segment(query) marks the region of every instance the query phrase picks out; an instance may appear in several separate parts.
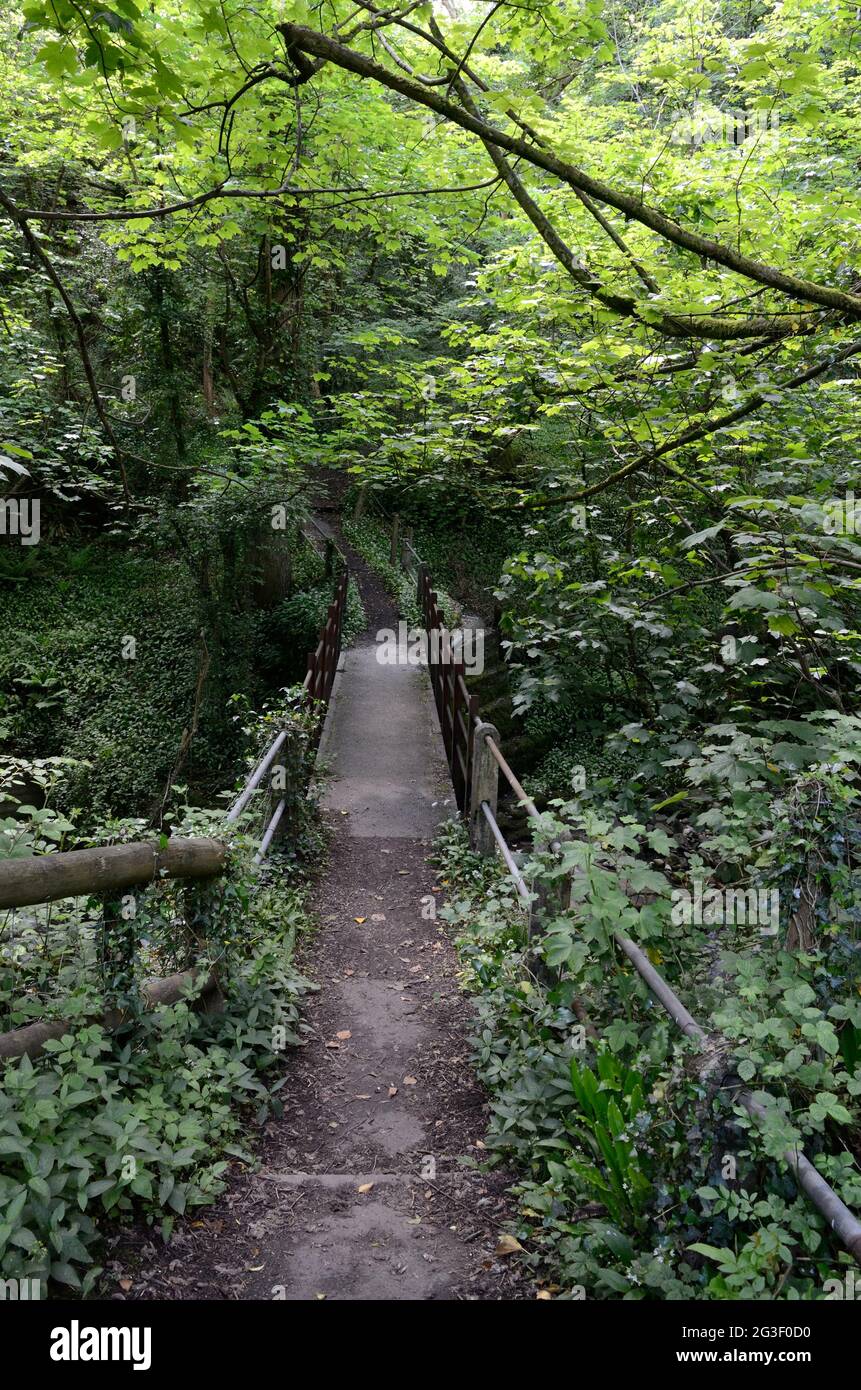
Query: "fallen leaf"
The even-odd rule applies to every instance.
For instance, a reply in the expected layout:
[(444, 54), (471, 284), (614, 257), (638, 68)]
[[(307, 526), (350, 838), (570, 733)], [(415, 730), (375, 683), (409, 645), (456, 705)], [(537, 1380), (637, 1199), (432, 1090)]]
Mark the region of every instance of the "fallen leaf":
[(371, 920), (374, 922), (383, 922), (387, 920), (385, 914), (379, 913), (373, 913), (371, 916)]
[(486, 1149), (486, 1144), (481, 1140), (476, 1140), (474, 1146), (478, 1149), (482, 1150)]
[(518, 1252), (523, 1251), (523, 1247), (516, 1238), (509, 1234), (505, 1233), (500, 1236), (495, 1252), (496, 1257), (511, 1255)]
[(395, 1086), (389, 1086), (388, 1091), (388, 1097), (392, 1098), (397, 1095), (399, 1089)]
[(365, 916), (358, 916), (353, 918), (356, 923), (363, 924), (367, 920)]
[(343, 1041), (350, 1039), (352, 1035), (350, 1030), (343, 1030), (336, 1033), (336, 1038)]
[(411, 1075), (408, 1075), (403, 1078), (403, 1083), (408, 1086), (413, 1086), (417, 1085), (417, 1078)]
[(367, 1100), (371, 1098), (371, 1095), (368, 1093), (357, 1093), (355, 1096), (356, 1099), (363, 1100)]
[(119, 1285), (123, 1291), (129, 1291), (132, 1287), (133, 1281), (128, 1278), (123, 1278), (119, 1280)]
[(330, 1040), (325, 1043), (326, 1049), (340, 1050), (340, 1043), (336, 1041)]
[(357, 1189), (358, 1193), (363, 1194), (369, 1193), (374, 1187), (374, 1182), (370, 1182), (359, 1185)]
[(536, 1295), (536, 1299), (541, 1300), (548, 1300), (552, 1301), (552, 1296), (549, 1292), (545, 1290), (540, 1290)]

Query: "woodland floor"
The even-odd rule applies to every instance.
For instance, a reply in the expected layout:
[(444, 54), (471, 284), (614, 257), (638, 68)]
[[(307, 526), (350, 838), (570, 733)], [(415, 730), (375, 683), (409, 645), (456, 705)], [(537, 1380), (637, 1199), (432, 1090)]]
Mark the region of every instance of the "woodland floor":
[(396, 611), (377, 577), (338, 535), (362, 591), (369, 627), (346, 657), (320, 753), (332, 772), (322, 797), (331, 842), (314, 906), (319, 929), (299, 966), (321, 986), (306, 1007), (307, 1042), (288, 1056), (283, 1118), (268, 1123), (257, 1151), (261, 1162), (255, 1173), (237, 1163), (227, 1189), (214, 1205), (179, 1223), (168, 1246), (148, 1229), (122, 1234), (108, 1259), (105, 1293), (120, 1299), (448, 1300), (530, 1298), (535, 1290), (509, 1258), (494, 1253), (512, 1211), (506, 1193), (512, 1175), (478, 1172), (487, 1101), (469, 1065), (471, 1006), (457, 985), (457, 957), (441, 922), (422, 917), (422, 901), (443, 896), (427, 859), (435, 826), (450, 812), (452, 795), (426, 671), (376, 663), (374, 636), (379, 627), (396, 627)]

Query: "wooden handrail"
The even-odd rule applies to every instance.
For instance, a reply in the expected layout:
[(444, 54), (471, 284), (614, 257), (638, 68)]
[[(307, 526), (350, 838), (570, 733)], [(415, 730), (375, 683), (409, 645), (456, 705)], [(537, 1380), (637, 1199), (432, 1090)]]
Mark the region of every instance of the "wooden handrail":
[(0, 861), (0, 909), (18, 908), (83, 895), (105, 897), (164, 877), (195, 880), (210, 878), (221, 873), (226, 861), (226, 847), (215, 839), (173, 837), (162, 847), (157, 843), (137, 842)]

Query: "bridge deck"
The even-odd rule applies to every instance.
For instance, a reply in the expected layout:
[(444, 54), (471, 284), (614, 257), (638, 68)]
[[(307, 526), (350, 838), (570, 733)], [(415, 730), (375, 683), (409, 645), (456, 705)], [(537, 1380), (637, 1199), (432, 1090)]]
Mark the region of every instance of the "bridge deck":
[(453, 811), (453, 794), (430, 683), (424, 667), (380, 664), (376, 657), (380, 648), (371, 639), (347, 651), (333, 694), (320, 750), (320, 760), (329, 773), (321, 803), (327, 812), (346, 813), (346, 830), (350, 836), (391, 837), (421, 839), (434, 835), (438, 823)]
[[(260, 1179), (271, 1205), (241, 1297), (320, 1298), (396, 1301), (475, 1296), (494, 1249), (494, 1220), (503, 1219), (504, 1199), (487, 1178), (460, 1165), (484, 1130), (484, 1097), (468, 1067), (470, 1008), (459, 987), (457, 956), (434, 912), (442, 893), (428, 859), (435, 828), (456, 809), (428, 672), (420, 666), (378, 663), (376, 635), (381, 628), (397, 629), (397, 616), (379, 581), (339, 537), (359, 581), (370, 626), (347, 654), (334, 688), (320, 749), (322, 804), (332, 837), (315, 907), (321, 927), (308, 972), (322, 985), (307, 1014), (313, 1031), (303, 1052), (290, 1058), (276, 1149)], [(498, 1294), (499, 1272), (491, 1280)]]

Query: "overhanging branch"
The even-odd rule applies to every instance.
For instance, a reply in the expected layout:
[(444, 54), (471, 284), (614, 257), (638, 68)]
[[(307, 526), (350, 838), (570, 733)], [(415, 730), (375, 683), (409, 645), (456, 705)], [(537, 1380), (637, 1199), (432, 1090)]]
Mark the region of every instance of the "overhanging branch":
[(853, 320), (861, 318), (861, 296), (789, 274), (680, 225), (637, 197), (600, 180), (548, 150), (502, 130), (400, 72), (392, 72), (365, 55), (320, 32), (297, 24), (285, 23), (277, 27), (288, 42), (304, 52), (329, 61), (347, 71), (376, 82), (432, 110), (474, 135), (551, 173), (567, 185), (625, 214), (675, 245), (722, 266), (742, 276), (791, 296), (795, 300), (838, 310)]

